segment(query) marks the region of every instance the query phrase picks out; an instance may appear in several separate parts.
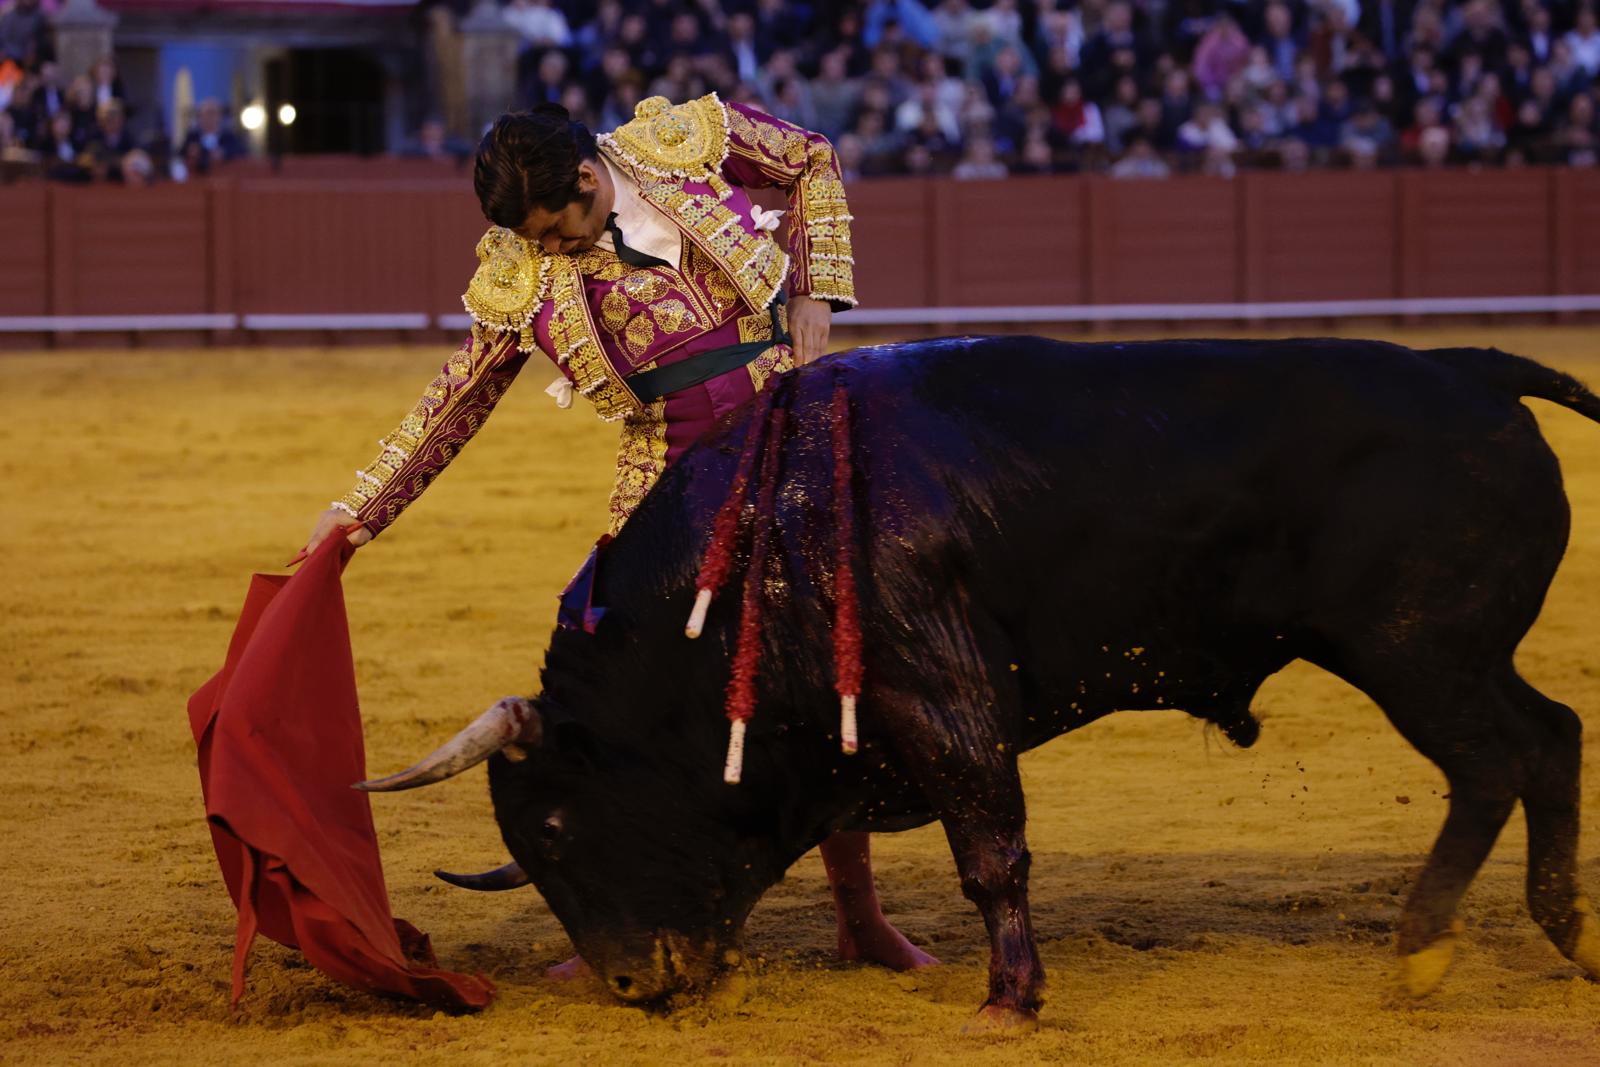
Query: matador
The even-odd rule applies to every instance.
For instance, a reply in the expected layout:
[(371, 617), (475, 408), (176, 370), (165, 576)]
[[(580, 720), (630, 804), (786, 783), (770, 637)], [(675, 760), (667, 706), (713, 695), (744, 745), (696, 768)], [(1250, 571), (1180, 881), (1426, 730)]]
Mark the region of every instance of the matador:
[[(609, 532), (616, 533), (663, 471), (719, 418), (756, 394), (772, 376), (822, 354), (832, 313), (855, 305), (850, 217), (835, 152), (825, 137), (712, 94), (674, 106), (660, 96), (641, 102), (632, 121), (596, 137), (556, 104), (502, 116), (484, 137), (475, 160), (474, 185), (491, 227), (476, 246), (479, 264), (463, 299), (473, 325), (463, 343), (346, 495), (322, 516), (309, 548), (344, 525), (363, 524), (347, 536), (358, 545), (383, 530), (411, 504), (475, 434), (531, 354), (541, 351), (561, 373), (548, 390), (563, 407), (580, 395), (605, 419), (622, 424), (615, 480), (609, 503)], [(908, 942), (884, 917), (875, 894), (866, 833), (840, 833), (825, 841), (821, 849), (835, 901), (840, 955), (904, 969), (938, 962)], [(754, 204), (747, 190), (776, 187), (788, 197), (787, 248), (777, 241), (778, 215)], [(569, 618), (564, 599), (562, 624), (584, 625), (582, 614)], [(578, 970), (575, 960), (552, 973)]]

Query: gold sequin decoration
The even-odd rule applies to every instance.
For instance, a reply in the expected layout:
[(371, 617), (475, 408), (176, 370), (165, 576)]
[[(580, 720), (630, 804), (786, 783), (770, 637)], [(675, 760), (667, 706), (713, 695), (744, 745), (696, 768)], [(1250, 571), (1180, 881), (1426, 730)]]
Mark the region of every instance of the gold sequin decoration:
[(628, 323), (624, 332), (624, 340), (629, 353), (636, 359), (644, 354), (655, 339), (655, 330), (647, 316), (642, 313), (633, 317)]
[(675, 334), (700, 325), (698, 319), (692, 310), (682, 301), (676, 298), (670, 298), (656, 302), (650, 306), (650, 314), (656, 325), (665, 333)]
[(765, 350), (755, 359), (747, 367), (754, 389), (758, 392), (764, 388), (772, 375), (793, 369), (794, 365), (792, 351), (788, 345), (775, 345)]
[(669, 283), (657, 273), (650, 270), (635, 270), (622, 279), (622, 286), (630, 297), (641, 303), (649, 303), (658, 299), (665, 295), (669, 288)]
[(626, 324), (631, 311), (631, 306), (627, 296), (621, 288), (611, 288), (601, 300), (601, 313), (602, 321), (606, 328), (613, 332), (620, 331)]
[(612, 132), (598, 136), (597, 141), (631, 167), (657, 177), (712, 181), (726, 157), (728, 148), (727, 113), (716, 94), (712, 93), (675, 106), (662, 96), (646, 98), (636, 106), (635, 117)]
[(662, 400), (648, 405), (641, 413), (624, 419), (617, 459), (616, 476), (609, 503), (610, 533), (616, 534), (666, 468), (668, 447), (664, 414), (666, 402)]
[(547, 276), (547, 255), (510, 230), (500, 227), (491, 227), (480, 240), (476, 248), (479, 264), (463, 297), (463, 303), (470, 316), (482, 325), (501, 330), (522, 330), (543, 297)]

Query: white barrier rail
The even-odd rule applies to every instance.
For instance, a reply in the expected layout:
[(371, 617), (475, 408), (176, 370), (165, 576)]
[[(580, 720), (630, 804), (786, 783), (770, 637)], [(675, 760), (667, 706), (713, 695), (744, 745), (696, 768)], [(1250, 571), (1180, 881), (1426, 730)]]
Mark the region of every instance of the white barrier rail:
[[(839, 323), (848, 326), (880, 326), (1172, 321), (1256, 321), (1300, 319), (1498, 314), (1544, 314), (1600, 311), (1600, 294), (1234, 303), (966, 306), (915, 308), (863, 308), (850, 311)], [(233, 314), (0, 316), (0, 333), (66, 333), (243, 330), (268, 332), (302, 330), (411, 331), (435, 328), (464, 332), (471, 324), (466, 314), (431, 315), (419, 312), (364, 314)]]

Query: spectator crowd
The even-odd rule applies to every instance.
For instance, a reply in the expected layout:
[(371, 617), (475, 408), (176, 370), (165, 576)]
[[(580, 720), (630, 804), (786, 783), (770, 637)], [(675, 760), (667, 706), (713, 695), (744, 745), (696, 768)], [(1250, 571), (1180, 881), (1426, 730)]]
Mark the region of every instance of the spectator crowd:
[[(597, 131), (626, 122), (639, 99), (657, 94), (680, 101), (712, 90), (825, 134), (834, 141), (847, 177), (947, 174), (960, 178), (993, 178), (1017, 173), (1106, 172), (1119, 177), (1161, 177), (1176, 171), (1232, 175), (1241, 168), (1563, 164), (1593, 167), (1600, 149), (1600, 33), (1594, 0), (816, 0), (507, 0), (503, 18), (518, 38), (517, 103), (559, 102)], [(138, 181), (203, 173), (244, 150), (216, 101), (202, 102), (187, 138), (175, 146), (161, 137), (136, 145), (128, 132), (129, 109), (111, 60), (63, 85), (40, 0), (11, 0), (0, 15), (0, 159), (31, 158), (53, 178)], [(427, 122), (408, 154), (461, 156), (471, 148)], [(472, 0), (436, 0), (464, 16)]]
[(1553, 164), (1596, 164), (1600, 39), (1594, 0), (869, 0), (858, 2), (749, 0), (510, 0), (505, 17), (524, 39), (518, 82), (523, 103), (558, 100), (598, 130), (624, 121), (642, 96), (664, 95), (677, 101), (712, 89), (832, 137), (849, 176), (945, 174), (975, 178), (1021, 173), (1094, 171), (1129, 177), (1159, 177), (1176, 171), (1230, 174), (1242, 167), (1274, 168)]
[(51, 24), (40, 0), (15, 0), (0, 9), (0, 175), (40, 173), (53, 180), (76, 183), (105, 180), (144, 185), (165, 178), (181, 180), (210, 171), (211, 167), (244, 154), (244, 143), (227, 125), (222, 105), (213, 99), (199, 102), (184, 140), (176, 144), (162, 133), (163, 122), (146, 122), (146, 136), (136, 139), (129, 122), (137, 112), (130, 106), (113, 60), (105, 56), (86, 73), (66, 82), (56, 59)]

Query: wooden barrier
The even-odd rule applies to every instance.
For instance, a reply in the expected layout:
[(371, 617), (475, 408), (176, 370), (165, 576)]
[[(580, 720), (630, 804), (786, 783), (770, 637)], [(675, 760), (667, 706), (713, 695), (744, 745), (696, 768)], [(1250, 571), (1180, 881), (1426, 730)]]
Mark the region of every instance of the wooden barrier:
[[(1600, 294), (1600, 172), (1525, 168), (1505, 171), (1253, 173), (1232, 180), (1197, 177), (1158, 181), (1117, 181), (1101, 177), (1035, 177), (996, 181), (885, 179), (852, 186), (858, 286), (865, 307), (915, 311), (934, 308), (989, 309), (1118, 305), (1105, 318), (1128, 317), (1128, 305), (1212, 305)], [(8, 255), (0, 258), (0, 337), (144, 329), (102, 316), (205, 316), (206, 337), (237, 338), (210, 320), (256, 332), (289, 327), (306, 316), (307, 329), (334, 330), (345, 320), (375, 329), (430, 330), (461, 315), (460, 294), (475, 264), (473, 249), (484, 228), (466, 173), (446, 165), (399, 161), (380, 167), (344, 159), (287, 161), (278, 174), (258, 164), (209, 181), (147, 189), (18, 185), (0, 188), (0, 229)]]

